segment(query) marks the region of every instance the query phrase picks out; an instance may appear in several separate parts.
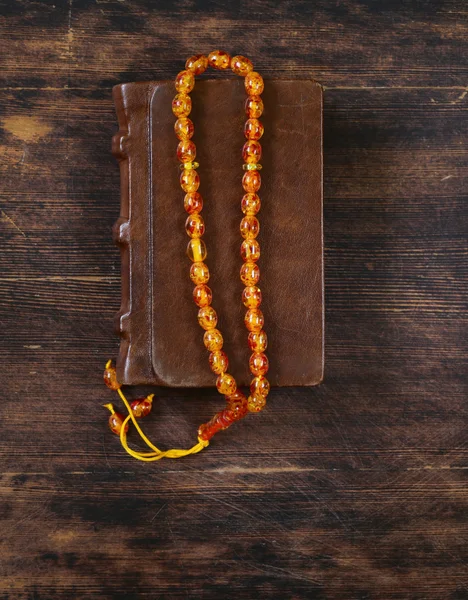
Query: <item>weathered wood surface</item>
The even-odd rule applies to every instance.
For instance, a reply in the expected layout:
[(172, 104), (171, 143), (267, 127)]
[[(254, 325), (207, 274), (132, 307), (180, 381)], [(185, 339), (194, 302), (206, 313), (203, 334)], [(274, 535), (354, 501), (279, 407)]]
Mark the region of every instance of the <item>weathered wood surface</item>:
[[(1, 3), (2, 50), (0, 75), (1, 359), (2, 519), (0, 596), (3, 600), (235, 598), (316, 599), (468, 599), (466, 400), (467, 396), (467, 243), (468, 123), (467, 10), (463, 0), (439, 2), (346, 2), (152, 3), (146, 0), (23, 1)], [(119, 175), (108, 145), (117, 125), (109, 91), (115, 82), (172, 77), (188, 54), (218, 46), (252, 56), (265, 76), (313, 76), (325, 85), (326, 382), (318, 388), (273, 390), (268, 410), (219, 435), (207, 452), (179, 461), (145, 465), (128, 458), (108, 430), (102, 404), (112, 398), (100, 380), (103, 362), (117, 352), (111, 320), (119, 305), (119, 257), (109, 238), (118, 210)], [(190, 445), (196, 426), (220, 405), (215, 391), (164, 391), (146, 429), (166, 447)]]

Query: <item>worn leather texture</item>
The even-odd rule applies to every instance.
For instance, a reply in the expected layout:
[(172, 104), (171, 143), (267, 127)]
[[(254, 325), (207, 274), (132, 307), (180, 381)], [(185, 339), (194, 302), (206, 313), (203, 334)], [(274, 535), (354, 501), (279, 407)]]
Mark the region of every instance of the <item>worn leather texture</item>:
[[(185, 230), (184, 194), (179, 185), (180, 168), (176, 156), (177, 140), (173, 128), (175, 120), (171, 108), (174, 89), (172, 81), (124, 83), (115, 87), (113, 93), (120, 129), (113, 139), (113, 152), (119, 161), (121, 173), (121, 202), (120, 217), (114, 227), (114, 239), (121, 246), (122, 268), (122, 305), (116, 319), (116, 326), (121, 342), (117, 365), (118, 379), (125, 384), (152, 384), (176, 387), (214, 387), (216, 376), (211, 372), (192, 294), (193, 285), (189, 277), (190, 261), (186, 254), (188, 239)], [(324, 367), (323, 242), (322, 205), (322, 93), (320, 85), (311, 80), (266, 80), (263, 96), (265, 109), (262, 121), (266, 129), (261, 142), (263, 149), (260, 224), (260, 286), (262, 290), (270, 369), (267, 376), (273, 386), (316, 385), (322, 380)], [(230, 363), (229, 370), (240, 385), (247, 385), (252, 378), (248, 366), (250, 353), (243, 319), (246, 310), (241, 302), (242, 284), (238, 275), (241, 265), (239, 224), (242, 217), (240, 202), (242, 195), (242, 157), (245, 93), (241, 79), (199, 80), (191, 94), (193, 105), (191, 116), (194, 123), (201, 184), (199, 190), (204, 200), (205, 240), (208, 250), (207, 262), (211, 275), (209, 283)]]

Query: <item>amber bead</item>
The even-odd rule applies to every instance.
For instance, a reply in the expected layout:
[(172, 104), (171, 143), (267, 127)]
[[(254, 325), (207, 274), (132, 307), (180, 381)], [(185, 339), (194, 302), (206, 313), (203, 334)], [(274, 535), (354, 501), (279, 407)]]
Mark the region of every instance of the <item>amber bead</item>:
[(175, 96), (172, 102), (172, 110), (175, 116), (179, 118), (182, 117), (186, 117), (190, 114), (192, 106), (190, 96), (184, 93), (180, 93)]
[(188, 216), (185, 225), (186, 231), (189, 236), (193, 238), (197, 238), (201, 237), (204, 233), (205, 229), (204, 221), (201, 215), (197, 213)]
[(242, 282), (243, 282), (245, 286), (251, 286), (255, 285), (258, 281), (260, 277), (260, 270), (257, 264), (252, 262), (247, 262), (242, 265), (240, 272), (240, 278)]
[(184, 209), (190, 214), (197, 213), (201, 211), (203, 207), (203, 200), (201, 195), (197, 192), (190, 192), (185, 195), (184, 200)]
[(203, 339), (205, 347), (211, 352), (212, 351), (220, 350), (223, 346), (223, 338), (221, 332), (217, 329), (212, 329), (206, 331)]
[[(121, 430), (125, 417), (121, 413), (115, 412), (109, 416), (108, 424), (111, 431), (117, 435), (120, 435)], [(128, 430), (128, 422), (125, 426), (125, 434)]]
[(258, 170), (249, 170), (243, 175), (242, 182), (243, 187), (246, 192), (256, 192), (260, 189), (261, 185), (261, 176)]
[(217, 374), (221, 374), (226, 372), (229, 364), (227, 355), (224, 351), (220, 350), (212, 352), (209, 356), (209, 361), (210, 367), (213, 372)]
[(191, 265), (190, 272), (190, 278), (194, 284), (198, 284), (207, 283), (210, 277), (209, 269), (207, 265), (202, 262), (195, 262)]
[(248, 309), (245, 315), (244, 320), (246, 327), (249, 331), (259, 331), (263, 328), (264, 322), (264, 317), (262, 311), (258, 308), (252, 308)]
[(242, 418), (246, 415), (248, 411), (247, 404), (247, 399), (245, 395), (241, 392), (238, 389), (235, 393), (229, 396), (226, 396), (227, 406), (228, 410), (233, 414), (234, 420), (238, 420)]
[(244, 83), (247, 94), (253, 96), (258, 96), (263, 92), (264, 88), (264, 82), (262, 77), (258, 72), (250, 71), (245, 77)]
[(147, 416), (151, 412), (152, 406), (152, 401), (153, 395), (144, 398), (136, 399), (131, 403), (131, 407), (135, 417), (139, 418)]
[(218, 376), (216, 382), (216, 386), (219, 392), (224, 395), (232, 395), (236, 391), (237, 387), (236, 381), (233, 376), (228, 373), (223, 373)]
[(249, 359), (249, 363), (250, 369), (253, 374), (257, 376), (261, 375), (265, 375), (268, 371), (269, 367), (269, 363), (268, 358), (262, 351), (257, 353), (253, 353)]
[(241, 247), (241, 256), (244, 261), (249, 261), (256, 262), (260, 257), (260, 246), (257, 240), (253, 238), (243, 240)]
[(193, 88), (195, 84), (195, 78), (193, 72), (186, 70), (182, 70), (184, 71), (179, 72), (175, 80), (175, 85), (176, 89), (179, 93), (183, 93), (188, 94)]
[(261, 396), (266, 397), (270, 390), (270, 384), (268, 380), (263, 376), (258, 376), (253, 378), (250, 385), (250, 391), (252, 395), (257, 396)]
[(242, 301), (245, 307), (250, 308), (257, 308), (261, 304), (262, 300), (262, 294), (260, 288), (253, 285), (245, 287), (242, 293)]
[(191, 57), (187, 60), (185, 65), (186, 69), (190, 71), (196, 75), (200, 75), (207, 69), (208, 65), (208, 57), (204, 55), (200, 54), (201, 55), (196, 55)]
[(250, 216), (254, 215), (258, 213), (261, 207), (261, 202), (258, 194), (254, 193), (248, 193), (243, 196), (241, 203), (242, 212), (246, 215)]
[(246, 99), (245, 106), (245, 111), (249, 118), (254, 118), (258, 119), (263, 113), (264, 107), (262, 99), (258, 96), (250, 96)]
[(231, 59), (229, 54), (224, 51), (220, 50), (215, 50), (208, 55), (208, 62), (211, 67), (216, 69), (221, 70), (227, 69), (230, 65)]
[(233, 72), (237, 75), (242, 76), (246, 76), (249, 72), (253, 71), (253, 65), (251, 61), (247, 58), (238, 54), (231, 59), (231, 68)]
[(174, 130), (176, 135), (179, 140), (188, 140), (193, 137), (194, 131), (194, 126), (192, 121), (187, 117), (182, 117), (177, 119), (174, 125)]
[(251, 118), (246, 121), (244, 128), (244, 134), (247, 139), (257, 140), (261, 138), (264, 132), (264, 128), (262, 124), (257, 118)]
[(249, 333), (248, 338), (248, 342), (250, 349), (254, 352), (264, 352), (267, 347), (268, 340), (267, 339), (267, 335), (265, 331), (261, 330), (259, 331), (254, 331)]
[(214, 308), (208, 305), (201, 308), (198, 312), (198, 321), (201, 327), (206, 330), (211, 330), (215, 328), (217, 324), (217, 314)]
[(179, 161), (183, 163), (190, 162), (194, 160), (196, 156), (196, 147), (193, 141), (189, 140), (183, 140), (179, 142), (177, 149), (177, 157)]
[(206, 246), (204, 242), (201, 238), (194, 238), (189, 241), (187, 248), (187, 254), (190, 259), (194, 262), (201, 262), (205, 260), (207, 253)]
[(258, 220), (255, 216), (251, 215), (247, 215), (242, 218), (240, 225), (240, 231), (242, 236), (246, 239), (251, 239), (256, 238), (260, 230), (260, 224)]
[(210, 305), (212, 301), (212, 292), (210, 288), (205, 284), (200, 284), (194, 287), (193, 294), (193, 298), (198, 307), (204, 307)]
[(106, 386), (112, 390), (116, 390), (120, 388), (121, 384), (117, 380), (116, 369), (109, 364), (105, 368), (103, 377), (105, 382)]
[(242, 154), (243, 158), (246, 163), (258, 163), (261, 158), (262, 154), (262, 148), (260, 142), (253, 140), (248, 140), (244, 145), (242, 150)]
[(251, 412), (259, 412), (265, 407), (266, 403), (266, 398), (262, 396), (258, 395), (250, 395), (248, 399), (248, 410)]
[(181, 174), (180, 179), (180, 184), (182, 188), (185, 192), (196, 192), (200, 184), (200, 179), (198, 174), (196, 170), (192, 169), (184, 169)]

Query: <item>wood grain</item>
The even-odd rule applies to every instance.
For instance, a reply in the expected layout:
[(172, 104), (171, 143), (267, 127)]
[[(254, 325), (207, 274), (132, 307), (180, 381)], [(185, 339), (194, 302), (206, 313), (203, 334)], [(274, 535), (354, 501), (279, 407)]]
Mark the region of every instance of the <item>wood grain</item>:
[[(467, 67), (466, 62), (467, 12), (462, 0), (408, 3), (355, 1), (225, 4), (208, 1), (175, 4), (142, 0), (68, 0), (22, 1), (0, 5), (0, 30), (9, 41), (2, 50), (0, 78), (0, 229), (3, 237), (0, 278), (1, 366), (3, 397), (0, 405), (2, 473), (0, 599), (6, 600), (222, 598), (455, 600), (468, 598), (466, 399), (468, 395), (467, 358)], [(319, 388), (274, 389), (268, 409), (219, 435), (207, 451), (195, 457), (148, 466), (128, 458), (108, 430), (102, 404), (114, 398), (101, 384), (103, 362), (115, 354), (118, 342), (112, 332), (112, 318), (119, 305), (119, 257), (109, 235), (118, 210), (119, 176), (108, 146), (117, 127), (109, 89), (116, 82), (173, 77), (188, 54), (217, 46), (249, 54), (266, 76), (315, 77), (324, 85), (326, 326), (326, 380)], [(165, 447), (190, 445), (196, 427), (220, 406), (214, 390), (162, 390), (145, 430)]]

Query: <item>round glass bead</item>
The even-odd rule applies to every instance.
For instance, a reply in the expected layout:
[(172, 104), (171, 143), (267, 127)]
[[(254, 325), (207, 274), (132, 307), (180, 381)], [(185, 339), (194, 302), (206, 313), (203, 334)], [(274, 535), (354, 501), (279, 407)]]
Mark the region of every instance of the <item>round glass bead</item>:
[(244, 261), (249, 261), (256, 262), (260, 257), (260, 246), (257, 240), (253, 238), (251, 238), (243, 241), (241, 245), (241, 256)]
[(257, 193), (248, 193), (243, 196), (241, 203), (241, 208), (243, 213), (250, 216), (258, 213), (261, 207), (261, 203), (260, 198)]
[(253, 378), (250, 385), (250, 391), (252, 395), (257, 396), (267, 397), (270, 390), (270, 384), (268, 380), (263, 376), (258, 376)]
[(245, 287), (242, 293), (242, 301), (245, 307), (250, 308), (257, 308), (261, 304), (262, 300), (262, 295), (261, 291), (259, 287), (252, 285), (254, 286), (249, 286)]
[(237, 384), (233, 376), (228, 373), (223, 373), (218, 376), (216, 382), (216, 386), (219, 392), (224, 395), (233, 395), (237, 388)]
[(204, 242), (201, 238), (194, 238), (189, 241), (187, 248), (187, 254), (190, 259), (194, 262), (201, 262), (205, 260), (207, 253), (206, 246)]
[(188, 216), (185, 225), (186, 231), (189, 236), (193, 238), (197, 238), (201, 237), (204, 233), (205, 229), (204, 221), (201, 215), (197, 213)]
[(221, 350), (212, 352), (209, 356), (209, 361), (210, 367), (213, 372), (217, 374), (221, 374), (226, 372), (228, 367), (228, 358), (225, 352)]
[(193, 283), (197, 285), (198, 284), (207, 283), (210, 277), (210, 275), (208, 267), (205, 263), (201, 262), (195, 262), (191, 265), (190, 272), (190, 278)]
[(245, 315), (244, 320), (246, 327), (249, 331), (259, 331), (263, 328), (264, 322), (264, 317), (262, 311), (258, 308), (252, 308), (248, 309)]
[(223, 346), (223, 338), (221, 332), (217, 329), (212, 329), (206, 331), (203, 338), (204, 344), (207, 349), (211, 352), (213, 351), (220, 350)]
[(193, 141), (189, 140), (183, 140), (179, 142), (177, 149), (177, 157), (179, 161), (183, 163), (190, 162), (194, 160), (196, 156), (196, 147)]
[[(111, 431), (117, 435), (119, 435), (123, 424), (124, 419), (125, 419), (123, 415), (117, 412), (115, 412), (109, 416), (108, 424)], [(125, 427), (125, 432), (129, 431), (128, 430), (128, 422)]]
[(264, 88), (264, 82), (262, 77), (258, 72), (250, 71), (245, 77), (244, 83), (246, 91), (248, 95), (257, 96), (263, 92)]
[(257, 353), (253, 353), (250, 358), (249, 363), (250, 369), (253, 374), (257, 376), (261, 375), (265, 375), (268, 371), (269, 366), (269, 362), (267, 356), (262, 352)]
[(190, 214), (197, 213), (201, 211), (203, 207), (203, 200), (201, 195), (197, 192), (190, 192), (185, 195), (184, 200), (184, 209)]
[(200, 179), (198, 174), (196, 170), (192, 169), (184, 169), (181, 174), (180, 179), (180, 184), (182, 188), (185, 192), (196, 192), (200, 184)]
[(198, 321), (201, 327), (206, 330), (211, 330), (215, 328), (217, 323), (217, 314), (214, 308), (210, 306), (206, 306), (201, 308), (198, 312)]
[(116, 390), (120, 388), (121, 384), (117, 381), (117, 377), (115, 368), (111, 366), (105, 368), (103, 377), (105, 382), (106, 386), (112, 390)]
[(256, 238), (259, 233), (260, 229), (260, 224), (258, 220), (255, 216), (251, 215), (246, 215), (248, 216), (243, 217), (240, 224), (240, 230), (241, 234), (244, 239), (249, 239)]
[(176, 90), (180, 93), (189, 93), (193, 88), (195, 84), (195, 78), (193, 72), (186, 70), (182, 70), (184, 71), (179, 72), (175, 80), (175, 84)]
[(245, 76), (253, 70), (253, 65), (251, 61), (247, 58), (238, 54), (231, 59), (231, 68), (234, 74), (241, 76)]
[(263, 330), (258, 331), (254, 331), (249, 333), (248, 338), (248, 342), (250, 349), (254, 352), (263, 352), (266, 350), (268, 341), (266, 332)]
[(193, 137), (194, 131), (194, 126), (192, 121), (187, 117), (182, 117), (177, 119), (174, 125), (174, 130), (176, 135), (179, 140), (187, 140)]
[(246, 99), (245, 106), (245, 111), (249, 118), (253, 118), (258, 119), (263, 113), (264, 107), (262, 99), (258, 96), (250, 96)]
[(246, 138), (249, 139), (257, 140), (261, 138), (264, 132), (264, 128), (262, 124), (257, 118), (251, 118), (246, 121), (244, 128), (244, 133)]
[(252, 262), (247, 262), (242, 265), (240, 272), (240, 278), (242, 282), (246, 286), (251, 286), (255, 285), (258, 281), (260, 277), (260, 270), (257, 264)]
[(175, 96), (172, 102), (172, 110), (174, 115), (179, 118), (182, 117), (186, 117), (190, 114), (192, 106), (190, 96), (184, 93), (180, 93)]
[(260, 189), (261, 185), (261, 176), (258, 170), (249, 170), (243, 175), (242, 182), (243, 187), (246, 192), (256, 192)]
[(226, 397), (227, 405), (228, 410), (232, 412), (234, 416), (234, 420), (238, 420), (242, 418), (246, 415), (248, 411), (247, 404), (247, 399), (245, 395), (238, 390), (233, 394)]
[(229, 54), (224, 51), (220, 50), (215, 50), (208, 55), (208, 62), (211, 67), (216, 69), (221, 70), (227, 69), (230, 65), (231, 59)]
[(151, 411), (152, 407), (152, 403), (145, 398), (137, 399), (131, 402), (131, 408), (135, 416), (135, 417), (139, 418), (147, 416)]
[(194, 287), (193, 294), (193, 298), (198, 307), (204, 307), (210, 305), (212, 301), (212, 292), (210, 288), (205, 284), (200, 284)]
[(242, 154), (243, 158), (246, 163), (258, 163), (261, 158), (262, 154), (262, 148), (260, 142), (253, 140), (248, 140), (244, 145), (242, 150)]
[(187, 60), (185, 65), (186, 69), (190, 71), (196, 75), (200, 75), (205, 71), (208, 66), (208, 60), (207, 56), (201, 54), (197, 55), (191, 57)]
[(262, 396), (256, 395), (250, 395), (248, 399), (248, 410), (251, 412), (259, 412), (265, 407), (266, 403), (266, 398)]

